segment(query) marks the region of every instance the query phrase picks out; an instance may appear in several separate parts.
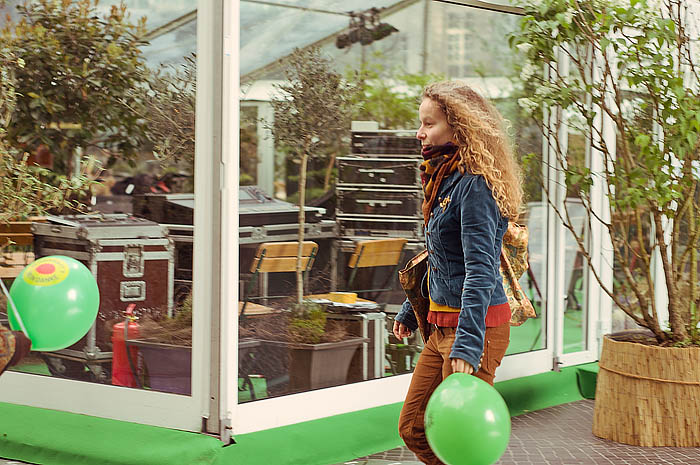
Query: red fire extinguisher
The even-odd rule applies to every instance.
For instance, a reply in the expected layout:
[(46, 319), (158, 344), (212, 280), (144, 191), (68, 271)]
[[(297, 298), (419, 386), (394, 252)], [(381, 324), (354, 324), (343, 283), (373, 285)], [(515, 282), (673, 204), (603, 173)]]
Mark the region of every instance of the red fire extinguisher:
[(126, 310), (126, 316), (124, 321), (114, 325), (111, 338), (113, 346), (112, 373), (112, 385), (131, 387), (140, 387), (138, 380), (138, 348), (134, 346), (130, 346), (128, 356), (126, 348), (126, 339), (133, 339), (139, 337), (139, 326), (135, 321), (137, 318), (132, 314), (136, 304), (130, 304)]

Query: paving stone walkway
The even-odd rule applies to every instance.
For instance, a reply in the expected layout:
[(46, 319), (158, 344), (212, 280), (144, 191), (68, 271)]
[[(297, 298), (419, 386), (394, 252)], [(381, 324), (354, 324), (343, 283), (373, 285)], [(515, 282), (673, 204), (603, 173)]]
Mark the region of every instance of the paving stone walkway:
[[(595, 437), (591, 431), (594, 401), (590, 400), (582, 400), (514, 417), (512, 421), (512, 434), (508, 448), (497, 465), (700, 465), (700, 448), (674, 448), (668, 447), (650, 448), (624, 445)], [(420, 465), (421, 463), (408, 449), (403, 447), (346, 462), (347, 465)]]

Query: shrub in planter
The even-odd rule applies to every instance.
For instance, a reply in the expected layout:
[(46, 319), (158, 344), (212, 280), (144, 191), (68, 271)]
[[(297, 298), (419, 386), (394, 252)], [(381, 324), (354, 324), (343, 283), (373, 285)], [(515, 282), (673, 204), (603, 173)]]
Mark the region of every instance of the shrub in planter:
[(267, 379), (268, 388), (273, 396), (289, 392), (298, 392), (344, 384), (347, 380), (349, 366), (356, 350), (369, 339), (350, 335), (340, 321), (327, 321), (325, 309), (319, 304), (305, 300), (300, 304), (293, 304), (291, 310), (262, 318), (250, 319), (246, 327), (241, 328), (241, 335), (250, 336), (262, 341), (258, 357), (258, 367)]
[[(523, 4), (522, 30), (510, 39), (526, 58), (521, 77), (529, 98), (520, 100), (524, 109), (538, 119), (548, 140), (549, 162), (565, 182), (566, 198), (577, 198), (584, 207), (586, 231), (577, 228), (558, 192), (543, 187), (560, 220), (570, 232), (599, 286), (627, 316), (651, 333), (651, 339), (662, 352), (649, 351), (646, 345), (606, 337), (600, 363), (594, 433), (607, 438), (634, 444), (700, 446), (695, 410), (700, 394), (697, 350), (700, 345), (700, 289), (698, 279), (700, 236), (700, 196), (698, 191), (700, 152), (700, 95), (698, 83), (697, 3), (683, 0), (529, 0)], [(568, 156), (566, 139), (569, 129), (586, 134), (590, 163), (576, 162)], [(605, 231), (603, 248), (614, 251), (614, 280), (602, 278), (612, 265), (592, 255), (591, 227)], [(592, 192), (604, 192), (604, 206), (592, 203)], [(668, 363), (666, 352), (690, 364)], [(626, 357), (628, 365), (617, 363)], [(568, 61), (568, 68), (557, 65)]]
[(128, 345), (138, 347), (145, 366), (145, 374), (143, 384), (154, 390), (187, 395), (191, 394), (191, 357), (192, 335), (192, 295), (189, 294), (172, 318), (161, 312), (156, 311), (147, 313), (139, 322), (139, 333), (137, 338), (128, 340)]

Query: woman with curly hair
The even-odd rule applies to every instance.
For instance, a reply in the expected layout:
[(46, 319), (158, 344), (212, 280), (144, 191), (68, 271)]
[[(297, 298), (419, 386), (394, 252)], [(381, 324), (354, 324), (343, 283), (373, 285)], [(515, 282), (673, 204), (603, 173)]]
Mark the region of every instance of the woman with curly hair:
[[(430, 396), (443, 379), (454, 372), (473, 374), (491, 384), (509, 343), (511, 313), (499, 270), (501, 245), (509, 220), (516, 221), (521, 208), (523, 194), (520, 172), (499, 113), (489, 102), (463, 83), (446, 81), (427, 86), (419, 109), (420, 127), (416, 137), (421, 141), (424, 160), (420, 168), (424, 193), (423, 210), (428, 258), (428, 272), (423, 281), (423, 294), (430, 300), (427, 321), (430, 334), (416, 365), (399, 421), (399, 432), (406, 445), (426, 464), (441, 464), (426, 440), (424, 424), (425, 409)], [(411, 305), (406, 299), (394, 322), (393, 333), (399, 339), (409, 336), (419, 326)]]

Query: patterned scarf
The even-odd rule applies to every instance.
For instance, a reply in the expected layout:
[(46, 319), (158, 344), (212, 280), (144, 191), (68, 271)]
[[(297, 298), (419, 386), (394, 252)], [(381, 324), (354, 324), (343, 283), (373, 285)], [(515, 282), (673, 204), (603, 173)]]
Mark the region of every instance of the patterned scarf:
[(446, 144), (426, 147), (422, 148), (422, 155), (424, 159), (420, 166), (420, 173), (424, 196), (422, 207), (425, 225), (427, 225), (433, 205), (439, 191), (439, 187), (444, 178), (448, 176), (458, 169), (460, 158), (457, 152), (459, 147), (451, 142)]

